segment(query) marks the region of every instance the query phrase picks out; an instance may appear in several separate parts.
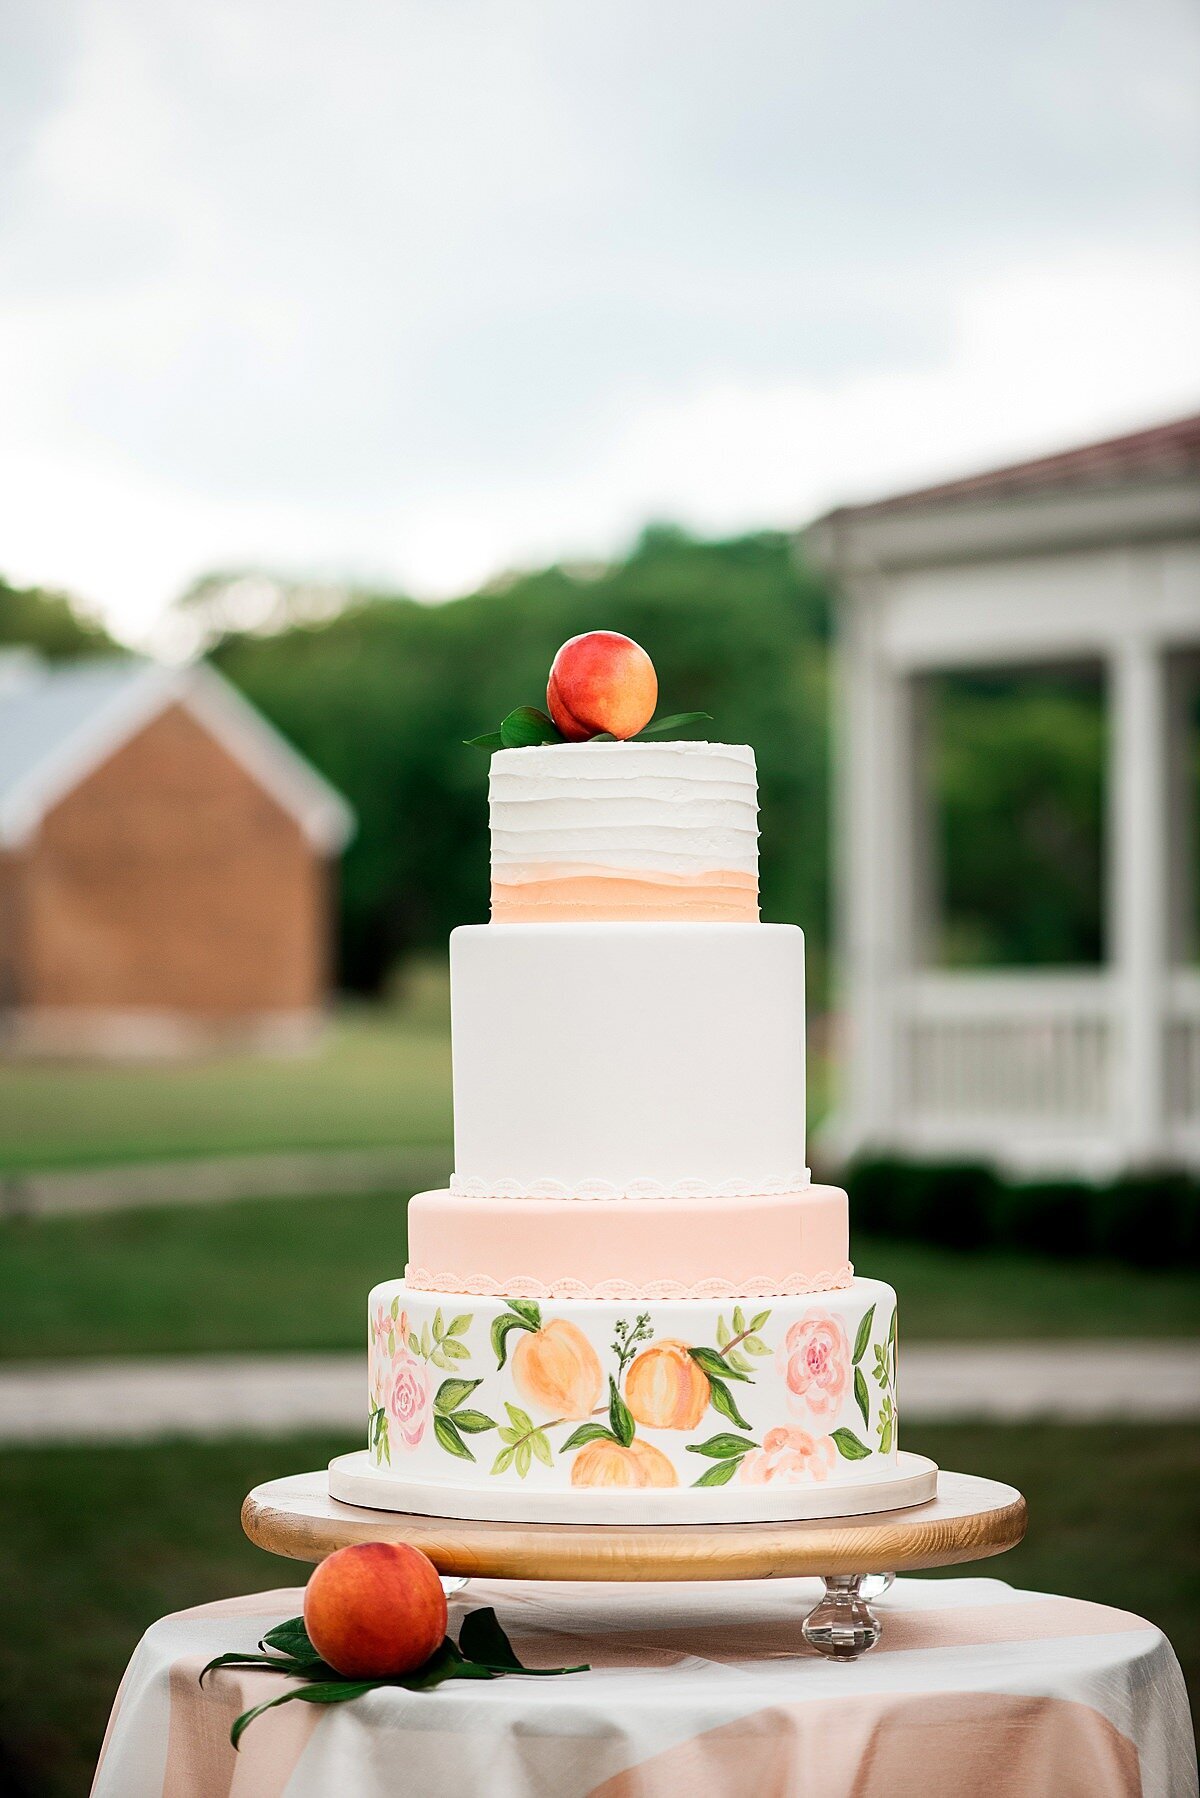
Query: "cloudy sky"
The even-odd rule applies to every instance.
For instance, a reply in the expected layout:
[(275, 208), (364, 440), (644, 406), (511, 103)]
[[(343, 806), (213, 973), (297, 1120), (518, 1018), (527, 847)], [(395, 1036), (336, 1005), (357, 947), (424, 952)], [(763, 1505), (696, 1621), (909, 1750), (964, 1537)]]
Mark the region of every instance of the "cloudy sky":
[(653, 516), (712, 530), (798, 522), (826, 505), (1183, 413), (1200, 405), (1200, 18), (1192, 0), (603, 0), (0, 0), (0, 568), (11, 578), (65, 586), (100, 604), (124, 635), (144, 637), (171, 597), (203, 570), (246, 565), (384, 581), (436, 597), (537, 557), (605, 553)]

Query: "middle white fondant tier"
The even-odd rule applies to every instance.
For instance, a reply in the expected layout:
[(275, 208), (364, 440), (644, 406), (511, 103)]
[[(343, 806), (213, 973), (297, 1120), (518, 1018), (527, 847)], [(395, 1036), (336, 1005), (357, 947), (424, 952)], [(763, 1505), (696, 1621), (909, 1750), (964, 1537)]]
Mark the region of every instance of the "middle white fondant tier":
[(460, 926), (451, 935), (455, 1166), (452, 1190), (481, 1194), (762, 1194), (795, 1192), (806, 1183), (803, 934), (796, 926), (759, 924), (596, 924)]
[(378, 1285), (369, 1299), (369, 1451), (374, 1464), (415, 1482), (461, 1489), (579, 1492), (581, 1488), (693, 1487), (701, 1493), (726, 1485), (787, 1488), (871, 1480), (897, 1464), (896, 1293), (880, 1281), (856, 1279), (849, 1288), (820, 1295), (743, 1304), (721, 1299), (634, 1303), (510, 1300), (415, 1292), (400, 1280)]

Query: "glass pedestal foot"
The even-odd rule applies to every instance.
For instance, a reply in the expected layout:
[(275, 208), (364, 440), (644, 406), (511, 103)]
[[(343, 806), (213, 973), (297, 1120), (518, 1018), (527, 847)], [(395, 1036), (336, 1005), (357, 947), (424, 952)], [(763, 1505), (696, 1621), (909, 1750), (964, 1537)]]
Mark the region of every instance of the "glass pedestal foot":
[(444, 1594), (448, 1598), (461, 1591), (468, 1583), (468, 1576), (444, 1575), (439, 1575)]
[(806, 1643), (819, 1653), (836, 1660), (854, 1660), (874, 1646), (881, 1636), (881, 1624), (863, 1597), (861, 1586), (869, 1578), (878, 1592), (877, 1576), (843, 1576), (825, 1576), (825, 1594), (805, 1618), (802, 1629)]

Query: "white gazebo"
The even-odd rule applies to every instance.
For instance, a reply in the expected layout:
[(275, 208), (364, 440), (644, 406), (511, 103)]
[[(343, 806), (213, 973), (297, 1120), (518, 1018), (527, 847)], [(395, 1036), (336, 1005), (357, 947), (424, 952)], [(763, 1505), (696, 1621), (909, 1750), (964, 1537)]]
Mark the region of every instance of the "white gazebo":
[[(826, 1145), (837, 1157), (863, 1149), (933, 1156), (979, 1156), (1019, 1169), (1101, 1174), (1125, 1167), (1200, 1162), (1200, 976), (1195, 943), (1195, 789), (1189, 777), (1189, 716), (1200, 664), (1200, 422), (1200, 417), (828, 515), (806, 533), (805, 550), (834, 576), (840, 594), (839, 781), (837, 923), (843, 982), (843, 1087)], [(1098, 663), (1108, 703), (1106, 963), (1088, 968), (956, 972), (928, 964), (934, 891), (918, 759), (924, 693), (940, 670)]]

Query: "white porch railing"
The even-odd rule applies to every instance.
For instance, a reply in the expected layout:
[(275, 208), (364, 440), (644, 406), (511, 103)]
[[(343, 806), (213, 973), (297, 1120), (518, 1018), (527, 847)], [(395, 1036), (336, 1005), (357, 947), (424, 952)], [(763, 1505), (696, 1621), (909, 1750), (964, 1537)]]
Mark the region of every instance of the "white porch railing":
[(1168, 982), (1165, 1057), (1166, 1112), (1168, 1124), (1200, 1133), (1200, 969), (1175, 971)]

